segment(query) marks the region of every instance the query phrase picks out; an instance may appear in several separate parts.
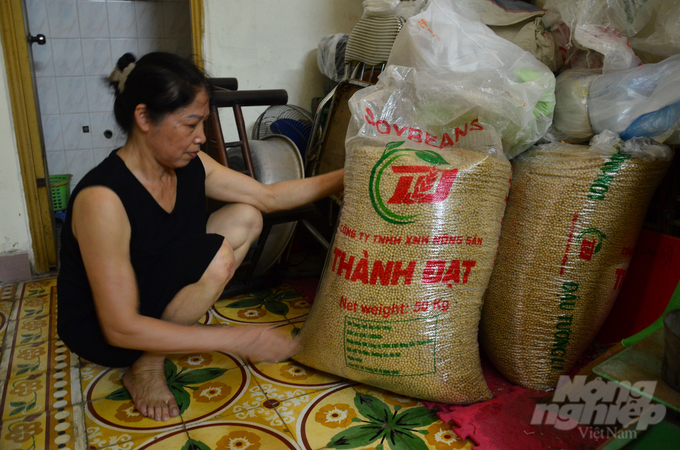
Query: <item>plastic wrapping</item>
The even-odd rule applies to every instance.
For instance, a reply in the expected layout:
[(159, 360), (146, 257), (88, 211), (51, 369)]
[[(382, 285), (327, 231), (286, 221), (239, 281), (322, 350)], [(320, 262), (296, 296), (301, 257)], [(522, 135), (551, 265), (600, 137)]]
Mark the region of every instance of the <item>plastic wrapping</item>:
[(601, 74), (599, 70), (577, 69), (567, 69), (556, 78), (555, 96), (556, 100), (551, 134), (560, 139), (575, 143), (585, 142), (594, 136), (588, 113), (588, 96), (591, 84)]
[(572, 42), (582, 48), (595, 51), (603, 55), (603, 73), (629, 69), (638, 66), (641, 62), (629, 44), (628, 37), (634, 36), (648, 23), (654, 12), (664, 0), (648, 0), (644, 1), (628, 0), (548, 0), (544, 6), (548, 11), (545, 17), (546, 26), (552, 26), (559, 21), (564, 22), (570, 30)]
[(430, 92), (438, 89), (443, 93), (436, 109), (446, 116), (464, 116), (473, 113), (495, 129), (501, 138), (504, 152), (509, 159), (525, 150), (543, 136), (552, 122), (555, 78), (552, 72), (532, 55), (510, 42), (498, 36), (483, 23), (466, 19), (452, 3), (442, 0), (434, 0), (423, 12), (409, 19), (395, 40), (387, 64), (415, 68), (420, 75), (428, 74), (432, 77)]
[(639, 137), (643, 136), (652, 137), (661, 142), (680, 128), (680, 64), (680, 55), (676, 55), (659, 63), (647, 64), (625, 71), (605, 74), (597, 78), (591, 85), (588, 98), (588, 107), (591, 124), (596, 134), (606, 130), (610, 130), (620, 134), (622, 138)]
[(345, 51), (349, 37), (349, 35), (344, 33), (338, 33), (322, 38), (318, 45), (317, 62), (319, 69), (322, 73), (332, 80), (338, 82), (342, 81), (345, 75)]
[(634, 139), (623, 144), (614, 133), (604, 133), (592, 139), (590, 147), (556, 142), (530, 150), (513, 161), (513, 181), (502, 229), (497, 259), (485, 297), (480, 328), (480, 344), (495, 366), (511, 382), (536, 391), (544, 391), (555, 387), (560, 375), (567, 374), (597, 333), (608, 314), (621, 288), (650, 199), (668, 167), (672, 156), (670, 148), (646, 138)]
[[(345, 166), (345, 187), (338, 229), (332, 242), (315, 301), (300, 334), (303, 350), (293, 358), (314, 368), (411, 397), (439, 402), (466, 404), (488, 399), (491, 395), (482, 376), (477, 338), (482, 299), (493, 265), (511, 174), (510, 162), (495, 145), (486, 146), (487, 151), (470, 150), (460, 141), (455, 145), (456, 131), (485, 135), (477, 120), (451, 128), (429, 127), (434, 111), (426, 112), (429, 98), (415, 77), (415, 70), (390, 66), (387, 78), (382, 74), (378, 84), (359, 91), (348, 101), (352, 116), (348, 132)], [(489, 132), (489, 140), (497, 139), (495, 132)]]

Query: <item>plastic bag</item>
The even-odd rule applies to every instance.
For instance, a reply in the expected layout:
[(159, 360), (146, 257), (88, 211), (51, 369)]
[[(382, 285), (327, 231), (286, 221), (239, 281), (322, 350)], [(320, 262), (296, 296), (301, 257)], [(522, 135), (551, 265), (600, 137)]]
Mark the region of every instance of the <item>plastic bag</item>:
[(461, 118), (477, 113), (480, 120), (493, 127), (501, 138), (504, 152), (509, 159), (525, 150), (544, 135), (552, 121), (555, 79), (552, 72), (529, 53), (497, 35), (481, 22), (469, 20), (462, 16), (454, 4), (440, 0), (434, 0), (426, 10), (408, 20), (394, 42), (387, 64), (416, 68), (420, 76), (426, 72), (432, 78), (428, 92), (439, 89), (443, 92), (437, 108), (450, 120), (457, 115)]
[(513, 160), (513, 178), (495, 265), (485, 297), (480, 326), (480, 343), (495, 366), (511, 382), (536, 391), (544, 391), (555, 387), (561, 374), (567, 374), (595, 336), (608, 314), (621, 288), (649, 202), (670, 164), (672, 153), (670, 148), (646, 138), (637, 138), (623, 143), (612, 131), (593, 137), (590, 146), (556, 142), (531, 149)]
[(345, 51), (349, 37), (349, 35), (344, 33), (339, 33), (323, 37), (318, 45), (317, 58), (317, 63), (320, 71), (329, 78), (334, 81), (338, 82), (342, 81), (345, 75)]
[(427, 0), (363, 0), (364, 13), (363, 17), (381, 17), (394, 15), (406, 19), (418, 13), (426, 1)]
[(677, 31), (678, 21), (680, 17), (680, 4), (675, 0), (648, 0), (644, 1), (632, 0), (548, 0), (545, 4), (547, 12), (543, 22), (548, 26), (553, 27), (560, 21), (564, 22), (571, 31), (570, 43), (574, 43), (581, 48), (593, 50), (603, 55), (603, 73), (629, 69), (640, 65), (641, 60), (634, 50), (640, 49), (652, 54), (668, 56), (677, 52), (680, 35)]
[(597, 133), (608, 130), (618, 133), (623, 137), (644, 136), (652, 137), (661, 142), (680, 128), (678, 123), (680, 110), (680, 55), (676, 55), (659, 63), (653, 64), (646, 64), (630, 70), (605, 74), (599, 77), (591, 84), (588, 100), (589, 116), (593, 130)]
[(646, 63), (653, 63), (658, 62), (669, 56), (680, 53), (680, 0), (665, 0), (658, 5), (654, 10), (651, 17), (646, 26), (633, 36), (629, 38), (629, 42), (642, 61)]
[[(500, 150), (498, 134), (473, 113), (467, 118), (458, 116), (447, 92), (433, 87), (434, 77), (411, 68), (389, 65), (376, 84), (357, 91), (348, 102), (351, 116), (346, 143), (344, 203), (315, 301), (300, 335), (303, 350), (293, 358), (313, 368), (416, 398), (440, 402), (466, 404), (489, 399), (491, 395), (482, 375), (477, 339), (480, 310), (484, 291), (492, 269), (511, 175), (510, 163)], [(475, 145), (487, 151), (472, 150)]]
[(578, 69), (567, 69), (557, 76), (555, 94), (556, 102), (552, 126), (550, 132), (555, 139), (568, 141), (574, 143), (579, 143), (587, 141), (594, 136), (588, 113), (588, 96), (591, 84), (602, 73), (598, 70)]
[(472, 21), (480, 21), (489, 27), (499, 36), (517, 45), (524, 50), (529, 52), (554, 72), (558, 70), (558, 51), (553, 36), (543, 27), (541, 18), (544, 14), (545, 10), (526, 2), (519, 0), (500, 1), (490, 0), (457, 0), (455, 5), (463, 16)]

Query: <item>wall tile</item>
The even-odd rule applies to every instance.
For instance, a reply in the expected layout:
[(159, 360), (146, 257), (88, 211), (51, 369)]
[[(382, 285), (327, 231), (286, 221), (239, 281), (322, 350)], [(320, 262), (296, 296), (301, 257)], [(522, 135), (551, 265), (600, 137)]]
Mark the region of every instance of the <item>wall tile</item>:
[(64, 147), (62, 135), (61, 120), (60, 115), (43, 114), (41, 118), (42, 120), (43, 140), (44, 138), (45, 149), (48, 154), (54, 151), (63, 151)]
[(34, 68), (36, 76), (54, 76), (54, 69), (51, 40), (48, 37), (46, 44), (42, 45), (34, 44), (31, 47), (33, 58)]
[(56, 80), (60, 111), (62, 114), (81, 113), (86, 113), (88, 110), (88, 105), (86, 92), (85, 79), (84, 77), (57, 77)]
[(77, 13), (76, 0), (49, 0), (47, 3), (47, 10), (50, 33), (50, 38), (79, 38), (78, 16)]
[(81, 39), (53, 39), (51, 42), (53, 55), (55, 76), (59, 77), (68, 76), (76, 76), (84, 74), (84, 70), (81, 43)]
[(67, 151), (77, 149), (91, 149), (92, 145), (91, 132), (85, 133), (82, 129), (83, 126), (89, 126), (89, 118), (88, 114), (61, 114), (64, 143), (64, 149)]
[(73, 177), (71, 181), (71, 186), (76, 186), (85, 174), (94, 167), (94, 159), (92, 150), (88, 148), (89, 149), (75, 150), (69, 150), (65, 151), (66, 161), (66, 168)]
[(107, 158), (114, 149), (113, 147), (108, 147), (104, 148), (96, 148), (92, 149), (93, 153), (94, 161), (94, 166), (96, 166), (102, 162), (105, 158)]
[[(114, 135), (122, 133), (117, 126), (112, 112), (105, 112), (101, 113), (90, 113), (90, 121), (93, 147), (98, 148), (112, 148), (115, 146), (116, 136)], [(103, 135), (106, 130), (110, 130), (112, 133), (112, 138), (107, 138)]]
[(163, 14), (163, 4), (158, 2), (134, 2), (135, 6), (137, 26), (137, 33), (138, 37), (143, 38), (164, 37)]
[(31, 35), (43, 34), (49, 37), (49, 27), (47, 19), (47, 11), (46, 0), (26, 0), (26, 14), (28, 18), (29, 27), (29, 31)]
[(84, 75), (108, 75), (113, 68), (113, 64), (111, 54), (111, 46), (108, 39), (82, 39), (82, 43), (84, 71)]
[(40, 109), (40, 114), (59, 114), (59, 105), (57, 92), (56, 81), (54, 77), (36, 77), (36, 84)]
[(110, 44), (111, 44), (112, 62), (111, 70), (113, 70), (113, 67), (121, 56), (126, 53), (132, 53), (138, 59), (140, 55), (139, 53), (138, 40), (136, 39), (111, 39)]
[(105, 80), (101, 75), (96, 77), (86, 77), (86, 84), (88, 103), (88, 109), (90, 113), (97, 112), (110, 112), (113, 110), (114, 96), (110, 88), (105, 84)]
[(179, 37), (176, 35), (187, 36), (191, 37), (191, 13), (190, 4), (187, 0), (183, 2), (166, 2), (162, 3), (163, 15), (163, 29), (164, 37), (174, 38)]
[(107, 2), (108, 19), (109, 27), (109, 35), (113, 38), (137, 38), (137, 33), (135, 11), (134, 3), (128, 2)]
[(108, 27), (106, 4), (101, 2), (93, 2), (79, 1), (77, 4), (79, 25), (80, 29), (80, 36), (83, 38), (100, 38), (109, 36)]
[(164, 51), (164, 39), (139, 39), (139, 57), (151, 52), (160, 51)]
[(67, 170), (66, 164), (65, 155), (64, 151), (58, 151), (56, 152), (48, 152), (46, 156), (48, 169), (49, 174), (53, 175), (66, 174)]

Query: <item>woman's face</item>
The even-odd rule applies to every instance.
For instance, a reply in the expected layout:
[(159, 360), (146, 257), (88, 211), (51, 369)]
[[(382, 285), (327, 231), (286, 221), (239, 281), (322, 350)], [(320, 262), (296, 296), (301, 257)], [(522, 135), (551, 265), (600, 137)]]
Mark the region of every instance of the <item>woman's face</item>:
[(152, 124), (146, 136), (147, 145), (151, 150), (155, 158), (163, 167), (174, 168), (184, 167), (193, 159), (197, 157), (201, 144), (206, 141), (203, 125), (209, 114), (209, 97), (203, 89), (197, 95), (192, 103), (165, 116), (160, 122)]

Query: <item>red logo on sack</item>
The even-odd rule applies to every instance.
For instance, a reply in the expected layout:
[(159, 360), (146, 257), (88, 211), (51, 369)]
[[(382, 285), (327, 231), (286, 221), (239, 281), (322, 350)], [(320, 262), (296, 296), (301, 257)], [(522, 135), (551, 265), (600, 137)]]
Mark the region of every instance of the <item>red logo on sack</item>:
[(435, 203), (442, 202), (448, 197), (458, 172), (458, 169), (441, 170), (431, 166), (391, 166), (392, 172), (396, 174), (402, 174), (399, 179), (394, 193), (387, 203), (394, 204)]

